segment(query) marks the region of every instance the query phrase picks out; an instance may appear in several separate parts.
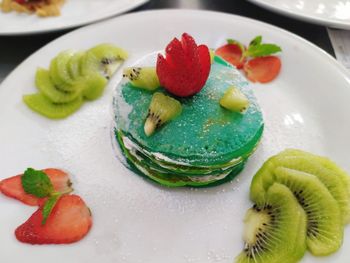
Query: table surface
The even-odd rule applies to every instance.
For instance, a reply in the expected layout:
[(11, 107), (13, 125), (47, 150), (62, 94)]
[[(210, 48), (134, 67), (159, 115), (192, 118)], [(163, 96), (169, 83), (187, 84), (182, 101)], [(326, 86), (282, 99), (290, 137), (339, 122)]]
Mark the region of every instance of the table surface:
[[(292, 32), (306, 39), (315, 44), (333, 56), (334, 52), (326, 28), (322, 26), (313, 25), (282, 16), (260, 8), (244, 0), (159, 0), (153, 0), (131, 12), (135, 12), (154, 9), (175, 8), (185, 8), (220, 11), (224, 12), (248, 17), (263, 21), (280, 27)], [(31, 54), (54, 39), (68, 32), (69, 30), (63, 31), (36, 35), (22, 36), (0, 37), (0, 82), (18, 65)]]

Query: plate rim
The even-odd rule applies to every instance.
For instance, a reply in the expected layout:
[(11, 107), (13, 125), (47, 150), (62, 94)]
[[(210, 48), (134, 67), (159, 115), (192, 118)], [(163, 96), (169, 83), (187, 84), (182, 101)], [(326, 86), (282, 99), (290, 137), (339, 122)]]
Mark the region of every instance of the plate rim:
[(350, 30), (350, 20), (349, 23), (343, 23), (337, 20), (331, 19), (324, 19), (314, 15), (309, 16), (301, 13), (299, 12), (295, 13), (289, 10), (284, 9), (276, 7), (271, 4), (264, 2), (264, 0), (248, 0), (249, 2), (267, 10), (271, 11), (278, 14), (282, 15), (301, 21), (312, 23), (317, 25), (335, 28), (341, 29), (345, 29)]
[(16, 31), (4, 32), (0, 31), (0, 37), (13, 36), (20, 36), (35, 35), (48, 33), (62, 31), (70, 29), (75, 29), (95, 23), (110, 19), (116, 16), (122, 15), (126, 12), (133, 10), (149, 2), (151, 0), (135, 0), (138, 2), (137, 3), (131, 6), (125, 7), (109, 15), (94, 19), (91, 20), (86, 22), (80, 22), (52, 28), (40, 29), (36, 29), (28, 31)]

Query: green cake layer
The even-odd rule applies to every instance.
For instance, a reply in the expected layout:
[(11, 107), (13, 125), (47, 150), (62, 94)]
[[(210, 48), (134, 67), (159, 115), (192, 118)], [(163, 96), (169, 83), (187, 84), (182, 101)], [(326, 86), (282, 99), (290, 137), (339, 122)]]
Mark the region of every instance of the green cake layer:
[[(176, 98), (181, 102), (183, 109), (181, 115), (164, 125), (151, 136), (147, 137), (144, 132), (144, 124), (153, 92), (151, 92), (133, 87), (129, 82), (122, 83), (118, 86), (114, 101), (115, 115), (115, 133), (122, 153), (133, 170), (161, 184), (169, 186), (203, 186), (217, 184), (230, 180), (242, 170), (248, 158), (258, 146), (264, 128), (262, 113), (252, 92), (247, 83), (237, 70), (216, 57), (211, 69), (210, 76), (201, 92), (189, 98)], [(242, 91), (250, 101), (250, 106), (244, 114), (228, 111), (220, 106), (219, 100), (229, 86), (234, 86)], [(161, 87), (158, 92), (167, 93)]]

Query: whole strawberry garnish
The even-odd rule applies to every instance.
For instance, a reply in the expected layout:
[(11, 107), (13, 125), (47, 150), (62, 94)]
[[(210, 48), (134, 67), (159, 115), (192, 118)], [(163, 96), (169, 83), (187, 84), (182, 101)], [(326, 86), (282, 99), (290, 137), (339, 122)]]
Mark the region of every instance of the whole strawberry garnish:
[(160, 54), (158, 55), (156, 71), (161, 85), (168, 91), (173, 94), (180, 97), (185, 97), (193, 95), (199, 92), (205, 84), (208, 78), (211, 64), (210, 61), (210, 55), (208, 47), (204, 45), (197, 45), (194, 39), (189, 34), (183, 33), (181, 41), (175, 38), (167, 45), (165, 52), (165, 57)]
[[(17, 175), (0, 181), (0, 192), (9, 197), (14, 198), (28, 205), (34, 206), (39, 204), (40, 198), (31, 194), (26, 193), (23, 187), (22, 182), (22, 178), (23, 174)], [(61, 170), (52, 168), (42, 170), (42, 172), (46, 174), (49, 178), (53, 186), (54, 191), (59, 192), (67, 193), (72, 191), (70, 179), (68, 174)]]
[(89, 209), (81, 198), (76, 195), (64, 195), (59, 198), (46, 221), (45, 224), (42, 223), (44, 219), (43, 216), (45, 207), (41, 206), (27, 221), (16, 229), (15, 234), (17, 239), (22, 242), (32, 244), (66, 244), (78, 241), (84, 237), (89, 231), (92, 225), (92, 217)]

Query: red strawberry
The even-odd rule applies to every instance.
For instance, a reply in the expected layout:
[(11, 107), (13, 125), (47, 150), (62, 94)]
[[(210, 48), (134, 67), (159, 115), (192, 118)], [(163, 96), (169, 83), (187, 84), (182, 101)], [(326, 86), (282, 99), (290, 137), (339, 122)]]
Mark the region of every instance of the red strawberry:
[(243, 56), (243, 51), (241, 47), (237, 44), (227, 44), (223, 46), (222, 46), (215, 50), (215, 53), (216, 55), (221, 57), (228, 62), (236, 67), (236, 68), (241, 69), (243, 66), (246, 59), (241, 57)]
[(255, 58), (247, 62), (244, 66), (244, 70), (247, 77), (247, 78), (253, 82), (257, 82), (266, 83), (271, 81), (276, 78), (280, 71), (281, 67), (281, 62), (279, 58), (275, 56), (268, 56), (264, 57), (261, 57)]
[[(15, 176), (0, 181), (0, 192), (9, 197), (15, 198), (24, 203), (28, 205), (35, 206), (40, 204), (40, 199), (32, 195), (25, 193), (25, 192), (22, 186), (21, 179), (22, 174)], [(71, 190), (71, 183), (69, 179), (69, 175), (61, 170), (57, 169), (50, 168), (42, 170), (47, 174), (51, 181), (53, 185), (55, 190), (61, 192), (67, 192)]]
[(17, 239), (22, 242), (32, 244), (66, 244), (76, 242), (82, 239), (89, 231), (92, 225), (92, 219), (90, 210), (79, 196), (75, 195), (64, 195), (59, 199), (44, 225), (42, 225), (43, 216), (41, 207), (24, 223), (15, 230), (15, 234)]
[(193, 95), (199, 92), (205, 84), (209, 76), (210, 68), (210, 56), (208, 47), (204, 45), (197, 45), (192, 37), (186, 33), (183, 33), (181, 41), (175, 38), (170, 42), (166, 48), (166, 56), (159, 54), (158, 56), (156, 69), (161, 85), (172, 94), (181, 97), (185, 97)]

